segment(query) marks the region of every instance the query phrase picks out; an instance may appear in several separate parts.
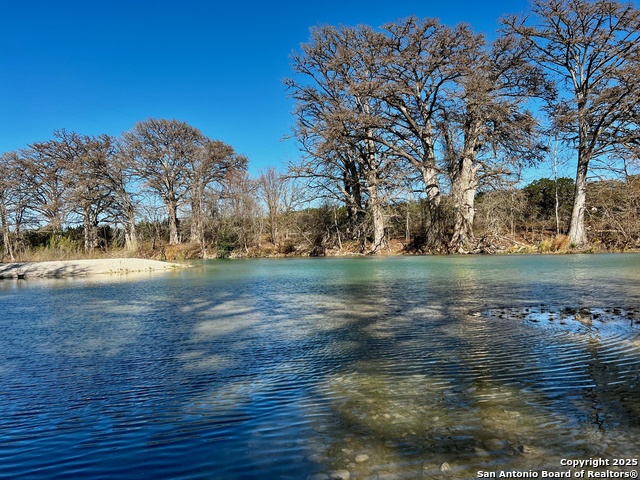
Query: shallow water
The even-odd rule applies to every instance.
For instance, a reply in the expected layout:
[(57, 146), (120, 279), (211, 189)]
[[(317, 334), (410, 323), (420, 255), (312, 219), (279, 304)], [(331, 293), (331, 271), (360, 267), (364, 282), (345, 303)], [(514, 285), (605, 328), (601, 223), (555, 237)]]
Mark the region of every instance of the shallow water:
[(199, 262), (190, 270), (139, 275), (0, 282), (0, 478), (294, 479), (344, 477), (368, 479), (425, 478), (475, 478), (478, 472), (562, 470), (560, 459), (640, 458), (640, 255), (606, 255), (249, 260)]

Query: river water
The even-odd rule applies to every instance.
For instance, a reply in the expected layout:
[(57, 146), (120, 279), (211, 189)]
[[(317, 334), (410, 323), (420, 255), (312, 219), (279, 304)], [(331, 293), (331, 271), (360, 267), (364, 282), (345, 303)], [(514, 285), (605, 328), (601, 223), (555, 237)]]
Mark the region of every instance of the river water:
[(336, 478), (367, 479), (473, 478), (494, 472), (567, 471), (562, 459), (640, 459), (640, 254), (612, 255), (404, 257), (210, 261), (194, 263), (194, 268), (168, 273), (43, 280), (0, 280), (0, 478), (67, 479), (319, 479)]

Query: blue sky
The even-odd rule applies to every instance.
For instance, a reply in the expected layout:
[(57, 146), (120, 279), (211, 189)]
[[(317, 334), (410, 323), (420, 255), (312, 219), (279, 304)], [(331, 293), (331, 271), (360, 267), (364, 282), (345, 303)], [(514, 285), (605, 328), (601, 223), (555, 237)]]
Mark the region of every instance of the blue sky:
[(492, 35), (502, 14), (523, 12), (528, 6), (527, 0), (495, 1), (392, 0), (303, 2), (183, 1), (138, 1), (134, 0), (86, 1), (0, 0), (0, 153), (23, 148), (32, 142), (50, 139), (54, 130), (63, 128), (87, 135), (118, 135), (146, 118), (173, 118), (192, 124), (209, 137), (225, 141), (250, 159), (250, 170), (253, 174), (269, 166), (283, 168), (287, 161), (298, 156), (295, 141), (281, 141), (290, 132), (292, 104), (281, 81), (291, 75), (289, 54), (309, 39), (309, 27), (321, 24), (344, 25), (368, 24), (374, 26), (414, 14), (421, 17), (438, 17), (444, 23), (469, 22), (476, 30)]

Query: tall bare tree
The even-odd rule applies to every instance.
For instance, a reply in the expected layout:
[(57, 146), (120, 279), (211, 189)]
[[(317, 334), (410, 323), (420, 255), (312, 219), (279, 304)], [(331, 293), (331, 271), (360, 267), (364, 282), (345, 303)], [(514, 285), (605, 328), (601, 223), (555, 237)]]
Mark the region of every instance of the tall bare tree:
[(187, 167), (190, 176), (189, 181), (190, 187), (189, 198), (191, 206), (191, 241), (198, 243), (204, 248), (205, 238), (205, 201), (208, 188), (215, 184), (221, 187), (232, 176), (246, 169), (248, 160), (245, 156), (237, 154), (232, 147), (220, 141), (202, 138), (197, 152), (188, 160)]
[(281, 211), (283, 197), (285, 194), (287, 179), (285, 176), (279, 174), (275, 168), (270, 168), (262, 172), (257, 180), (258, 193), (266, 205), (269, 223), (268, 225), (270, 242), (276, 245), (279, 243), (279, 218)]
[(70, 159), (68, 166), (68, 173), (71, 183), (69, 199), (71, 208), (77, 209), (82, 217), (84, 244), (84, 250), (87, 251), (97, 246), (97, 228), (102, 219), (112, 212), (114, 200), (113, 195), (113, 186), (110, 181), (112, 165), (112, 159), (115, 154), (114, 139), (105, 134), (98, 137), (82, 136), (74, 134), (65, 141), (73, 141), (76, 145), (77, 157)]
[(269, 238), (270, 242), (279, 247), (282, 245), (283, 240), (287, 240), (291, 234), (290, 225), (291, 227), (290, 217), (295, 208), (299, 206), (301, 198), (299, 186), (296, 184), (295, 179), (288, 175), (282, 174), (272, 167), (262, 171), (256, 180), (257, 192), (259, 197), (267, 208), (268, 230)]
[(125, 248), (130, 251), (136, 251), (138, 248), (138, 235), (136, 225), (136, 198), (138, 191), (136, 183), (134, 164), (126, 152), (126, 149), (117, 141), (115, 154), (111, 157), (110, 166), (108, 171), (107, 182), (113, 194), (113, 198), (114, 202), (113, 206), (115, 223), (123, 225), (125, 238)]
[(384, 144), (394, 155), (408, 163), (411, 168), (415, 169), (422, 180), (429, 207), (430, 221), (426, 235), (426, 247), (433, 251), (444, 251), (447, 247), (446, 229), (441, 208), (441, 187), (439, 177), (441, 170), (436, 153), (437, 131), (435, 127), (447, 90), (461, 74), (457, 67), (460, 62), (455, 60), (469, 49), (473, 49), (480, 40), (466, 25), (460, 25), (454, 28), (440, 24), (437, 19), (420, 19), (409, 18), (385, 25), (383, 29), (387, 34), (387, 48), (381, 61), (383, 65), (378, 72), (385, 87), (376, 92), (389, 108), (383, 110), (383, 123), (384, 134), (378, 136), (375, 141)]
[(290, 174), (305, 185), (306, 197), (327, 200), (336, 200), (345, 205), (347, 217), (347, 236), (354, 240), (362, 240), (364, 235), (365, 219), (366, 212), (364, 203), (366, 196), (364, 181), (361, 172), (361, 168), (354, 151), (337, 142), (331, 147), (322, 146), (316, 150), (317, 145), (313, 136), (306, 136), (312, 127), (308, 130), (300, 129), (298, 135), (303, 151), (306, 155), (305, 159), (288, 165)]
[(533, 114), (523, 107), (529, 97), (544, 94), (544, 84), (537, 68), (525, 60), (525, 46), (513, 36), (501, 36), (489, 47), (482, 37), (466, 35), (465, 50), (453, 59), (453, 66), (459, 74), (447, 92), (438, 121), (443, 146), (445, 166), (450, 180), (454, 219), (451, 238), (449, 242), (449, 251), (459, 253), (468, 251), (474, 247), (473, 225), (475, 212), (475, 197), (480, 183), (489, 176), (510, 174), (509, 164), (533, 163), (541, 156), (542, 150), (537, 143), (536, 121)]
[(4, 255), (8, 256), (13, 262), (15, 260), (10, 234), (10, 228), (8, 211), (12, 195), (12, 186), (11, 179), (13, 163), (12, 158), (17, 154), (13, 153), (3, 153), (0, 157), (0, 227), (2, 230), (2, 238), (4, 251)]
[(145, 185), (161, 199), (165, 206), (167, 212), (169, 228), (169, 244), (180, 244), (180, 238), (178, 232), (178, 207), (189, 192), (191, 177), (189, 165), (197, 161), (204, 138), (200, 131), (184, 122), (164, 119), (148, 119), (135, 125), (132, 130), (123, 134), (123, 144), (124, 150), (131, 160), (134, 169), (137, 175)]
[(22, 152), (21, 159), (21, 164), (28, 178), (28, 187), (31, 191), (31, 203), (30, 208), (41, 215), (46, 224), (46, 228), (55, 234), (60, 233), (70, 211), (69, 197), (73, 184), (70, 172), (75, 160), (81, 157), (84, 152), (84, 142), (79, 134), (62, 129), (54, 132), (54, 139), (42, 142), (35, 142)]
[(29, 192), (27, 188), (25, 173), (21, 165), (20, 158), (17, 152), (7, 152), (0, 155), (0, 227), (2, 231), (2, 238), (4, 255), (15, 261), (16, 250), (15, 246), (15, 242), (20, 233), (22, 225), (25, 219), (25, 215), (29, 205)]
[(506, 30), (525, 39), (530, 46), (529, 55), (532, 60), (545, 68), (549, 76), (557, 83), (558, 95), (550, 104), (551, 115), (556, 128), (564, 134), (564, 140), (575, 146), (577, 153), (576, 186), (569, 235), (570, 242), (578, 246), (589, 243), (585, 228), (585, 214), (587, 182), (591, 161), (608, 156), (617, 146), (637, 141), (638, 131), (633, 117), (637, 114), (639, 91), (637, 87), (638, 57), (640, 53), (640, 17), (638, 9), (632, 4), (620, 3), (614, 0), (532, 0), (532, 15), (512, 16), (503, 19)]
[[(381, 104), (374, 92), (380, 88), (378, 71), (386, 41), (385, 36), (366, 26), (356, 28), (327, 26), (312, 29), (311, 41), (302, 46), (302, 53), (292, 55), (294, 72), (303, 76), (303, 81), (289, 80), (287, 83), (297, 104), (295, 111), (297, 122), (295, 133), (311, 157), (318, 159), (326, 159), (345, 174), (349, 173), (350, 162), (356, 162), (360, 181), (367, 197), (366, 203), (372, 219), (373, 229), (372, 254), (377, 252), (385, 245), (385, 225), (383, 196), (387, 180), (387, 173), (393, 162), (392, 158), (373, 140), (379, 127)], [(345, 194), (349, 194), (346, 181), (341, 187)]]

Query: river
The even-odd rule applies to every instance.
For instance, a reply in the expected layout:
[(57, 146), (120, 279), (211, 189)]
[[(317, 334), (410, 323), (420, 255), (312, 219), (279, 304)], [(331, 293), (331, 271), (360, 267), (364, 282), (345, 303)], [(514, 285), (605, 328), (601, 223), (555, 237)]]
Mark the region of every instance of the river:
[[(0, 281), (0, 478), (53, 479), (319, 479), (336, 478), (365, 479), (475, 478), (493, 472), (567, 472), (564, 460), (640, 458), (640, 254), (611, 255), (406, 257), (236, 260), (194, 262), (193, 268), (165, 273)], [(630, 473), (630, 465), (615, 468)]]

